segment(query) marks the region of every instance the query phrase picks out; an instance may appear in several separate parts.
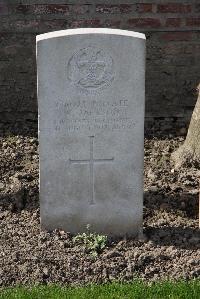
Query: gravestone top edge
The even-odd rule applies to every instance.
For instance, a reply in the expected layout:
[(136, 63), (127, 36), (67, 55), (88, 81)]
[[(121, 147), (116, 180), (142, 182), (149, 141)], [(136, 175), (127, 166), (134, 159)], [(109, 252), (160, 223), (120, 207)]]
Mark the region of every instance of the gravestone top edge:
[(101, 28), (78, 28), (76, 29), (69, 29), (56, 31), (42, 34), (36, 36), (36, 42), (47, 39), (60, 37), (65, 36), (77, 35), (86, 34), (104, 34), (117, 35), (133, 37), (137, 38), (146, 39), (146, 36), (142, 33), (137, 32), (133, 31), (123, 30), (119, 29)]

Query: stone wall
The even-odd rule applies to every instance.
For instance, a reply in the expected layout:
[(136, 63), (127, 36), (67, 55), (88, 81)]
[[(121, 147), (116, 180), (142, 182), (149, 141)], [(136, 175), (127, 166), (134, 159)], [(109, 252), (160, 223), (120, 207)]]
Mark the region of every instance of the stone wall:
[(1, 101), (0, 110), (1, 123), (7, 123), (14, 124), (18, 123), (31, 124), (37, 123), (36, 73), (35, 44), (35, 38), (37, 34), (69, 28), (88, 27), (103, 27), (118, 28), (143, 32), (147, 35), (146, 109), (146, 120), (161, 120), (165, 118), (171, 122), (178, 121), (187, 123), (190, 118), (196, 99), (196, 86), (199, 81), (200, 57), (200, 6), (199, 1), (191, 0), (162, 1), (152, 0), (139, 1), (121, 0), (112, 1), (94, 0), (71, 1), (63, 0), (28, 0), (0, 0), (0, 97)]

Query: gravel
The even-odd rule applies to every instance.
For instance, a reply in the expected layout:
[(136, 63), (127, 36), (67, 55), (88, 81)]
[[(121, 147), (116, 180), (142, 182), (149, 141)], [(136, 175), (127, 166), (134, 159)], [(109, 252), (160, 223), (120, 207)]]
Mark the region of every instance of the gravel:
[(183, 168), (177, 171), (170, 163), (170, 153), (183, 142), (183, 137), (170, 137), (149, 138), (145, 140), (144, 197), (144, 236), (138, 240), (130, 239), (109, 239), (106, 248), (96, 257), (89, 255), (82, 245), (73, 244), (71, 233), (57, 230), (50, 232), (40, 231), (39, 197), (38, 182), (38, 141), (36, 137), (30, 136), (0, 137), (0, 262), (1, 266), (0, 273), (0, 286), (9, 286), (18, 284), (55, 282), (71, 284), (101, 283), (115, 280), (128, 281), (138, 277), (144, 280), (180, 279), (178, 278), (190, 279), (200, 277), (200, 233), (198, 227), (198, 199), (200, 170), (195, 168)]

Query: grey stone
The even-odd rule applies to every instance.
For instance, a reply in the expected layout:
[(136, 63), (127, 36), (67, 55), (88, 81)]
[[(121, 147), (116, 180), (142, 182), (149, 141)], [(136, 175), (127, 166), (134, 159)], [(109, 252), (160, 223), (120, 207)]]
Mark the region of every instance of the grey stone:
[(139, 33), (122, 30), (110, 29), (79, 29), (67, 30), (44, 34), (37, 36), (38, 101), (39, 107), (39, 137), (40, 159), (40, 183), (41, 225), (43, 229), (51, 230), (58, 228), (73, 233), (84, 232), (88, 223), (91, 230), (99, 233), (117, 236), (124, 235), (136, 235), (141, 231), (142, 223), (143, 197), (143, 142), (145, 83), (145, 36)]

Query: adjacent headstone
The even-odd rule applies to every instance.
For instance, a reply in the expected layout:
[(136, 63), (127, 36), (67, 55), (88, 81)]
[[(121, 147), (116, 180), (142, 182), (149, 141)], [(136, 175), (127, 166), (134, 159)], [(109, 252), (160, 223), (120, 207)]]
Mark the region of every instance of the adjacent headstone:
[(38, 99), (39, 109), (40, 183), (41, 221), (42, 228), (49, 230), (60, 228), (73, 233), (85, 231), (88, 223), (92, 231), (110, 235), (137, 235), (142, 226), (143, 194), (143, 138), (144, 116), (145, 82), (145, 36), (141, 33), (112, 29), (93, 29), (89, 28), (58, 31), (37, 36)]

